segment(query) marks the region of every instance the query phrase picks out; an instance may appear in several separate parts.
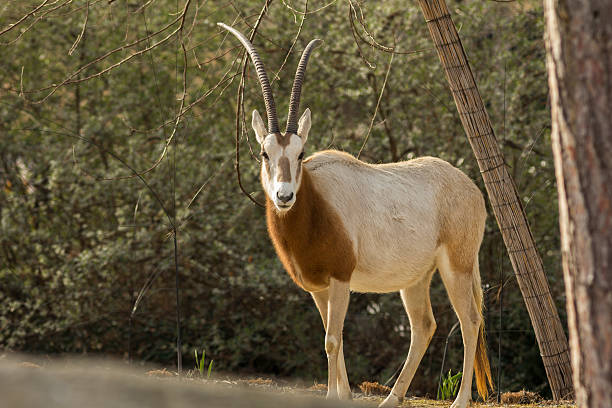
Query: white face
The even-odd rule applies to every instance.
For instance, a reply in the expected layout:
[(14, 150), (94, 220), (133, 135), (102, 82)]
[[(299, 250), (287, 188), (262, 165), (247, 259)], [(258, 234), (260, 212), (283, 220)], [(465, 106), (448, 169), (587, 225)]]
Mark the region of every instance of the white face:
[(262, 161), (261, 178), (264, 189), (268, 197), (279, 212), (286, 212), (295, 204), (301, 180), (302, 170), (302, 163), (304, 156), (304, 147), (310, 127), (310, 112), (307, 108), (298, 123), (298, 135), (289, 133), (283, 134), (267, 134), (264, 123), (257, 111), (253, 111), (253, 119), (252, 124), (261, 147)]

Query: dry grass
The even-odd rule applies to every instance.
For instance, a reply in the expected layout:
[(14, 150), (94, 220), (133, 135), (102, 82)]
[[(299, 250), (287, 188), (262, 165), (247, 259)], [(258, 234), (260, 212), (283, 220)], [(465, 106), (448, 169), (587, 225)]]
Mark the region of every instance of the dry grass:
[(370, 382), (364, 381), (358, 386), (359, 388), (365, 396), (371, 396), (375, 395), (386, 396), (390, 393), (391, 389), (389, 386), (382, 385), (377, 382)]
[(164, 368), (160, 370), (151, 370), (145, 373), (147, 376), (152, 377), (161, 377), (159, 378), (168, 377), (175, 377), (176, 373), (166, 370), (166, 368)]
[(530, 404), (538, 402), (543, 399), (536, 393), (527, 391), (523, 389), (522, 391), (514, 392), (506, 392), (501, 395), (501, 402), (505, 404)]
[(265, 379), (258, 377), (259, 378), (245, 380), (247, 384), (254, 385), (265, 386), (269, 386), (273, 385), (273, 381), (270, 379)]
[[(293, 384), (288, 381), (281, 387), (277, 381), (258, 377), (254, 379), (242, 380), (232, 380), (230, 376), (223, 379), (214, 379), (209, 381), (230, 386), (234, 384), (281, 394), (313, 394), (323, 396), (327, 391), (327, 385), (319, 383), (314, 384), (309, 387)], [(544, 400), (535, 393), (523, 390), (518, 392), (502, 394), (503, 402), (499, 404), (492, 402), (472, 402), (471, 408), (538, 408), (542, 407), (551, 408), (576, 408), (575, 404), (570, 401), (557, 402)], [(365, 381), (358, 385), (360, 392), (353, 391), (353, 399), (357, 406), (374, 407), (381, 403), (391, 390), (389, 387), (382, 385), (377, 382), (369, 382)], [(404, 398), (401, 408), (447, 408), (451, 405), (451, 401), (441, 401), (412, 396)]]
[[(245, 379), (238, 379), (230, 375), (222, 375), (217, 373), (212, 379), (191, 378), (191, 380), (217, 384), (232, 387), (246, 387), (277, 394), (290, 394), (301, 395), (306, 394), (324, 396), (327, 391), (327, 384), (317, 383), (310, 386), (297, 384), (289, 380), (268, 379), (260, 377)], [(499, 404), (492, 402), (472, 402), (471, 407), (478, 408), (576, 408), (575, 404), (570, 401), (557, 402), (545, 400), (535, 393), (524, 390), (522, 391), (502, 394), (503, 402)], [(361, 382), (358, 387), (360, 391), (353, 389), (353, 399), (357, 406), (368, 407), (375, 407), (383, 401), (391, 389), (376, 382)], [(447, 408), (451, 405), (451, 401), (441, 401), (412, 396), (404, 398), (401, 408)]]
[(328, 385), (324, 384), (317, 383), (308, 388), (309, 391), (313, 391), (323, 393), (327, 392), (327, 386)]

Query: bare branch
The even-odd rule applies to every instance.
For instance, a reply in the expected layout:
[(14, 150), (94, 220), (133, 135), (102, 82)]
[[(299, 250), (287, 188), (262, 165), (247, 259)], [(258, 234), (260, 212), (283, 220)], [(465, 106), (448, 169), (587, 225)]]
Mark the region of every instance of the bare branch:
[(376, 118), (377, 114), (387, 82), (395, 54), (391, 53), (387, 69), (380, 93), (377, 102), (373, 116), (372, 116), (368, 130), (361, 147), (356, 157), (359, 158), (368, 140), (372, 129), (375, 118)]
[[(220, 94), (215, 100), (211, 106), (215, 104), (228, 86), (234, 81), (232, 80), (241, 74), (237, 73), (229, 75), (233, 68), (237, 59), (236, 59), (218, 82), (205, 93), (183, 109), (178, 115), (179, 117), (183, 116), (195, 106), (202, 102), (222, 85), (225, 84), (225, 85)], [(172, 123), (177, 118), (173, 118), (164, 122), (155, 128), (143, 130), (134, 128), (126, 124), (130, 131), (136, 133), (148, 133), (159, 130), (164, 127)]]
[[(1, 36), (17, 27), (18, 26), (29, 17), (32, 16), (49, 2), (49, 0), (45, 0), (33, 10), (25, 15), (16, 22), (12, 24), (9, 24), (9, 26), (1, 31), (0, 32), (0, 36)], [(58, 0), (56, 0), (57, 3)]]
[(80, 33), (73, 44), (68, 53), (68, 55), (72, 55), (72, 54), (77, 47), (79, 43), (83, 37), (86, 29), (89, 15), (89, 0), (87, 2), (87, 3), (85, 19), (83, 25), (82, 29)]
[[(368, 30), (365, 24), (365, 18), (361, 8), (358, 4), (360, 16), (357, 15), (357, 9), (353, 4), (352, 0), (349, 0), (349, 20), (355, 41), (357, 41), (357, 37), (363, 42), (374, 48), (387, 53), (394, 53), (400, 55), (409, 55), (433, 51), (433, 48), (428, 48), (419, 50), (405, 51), (397, 51), (396, 46), (390, 47), (380, 44)], [(366, 34), (371, 39), (369, 40), (363, 37), (355, 25), (354, 19), (357, 20)]]
[[(38, 17), (28, 26), (12, 40), (5, 43), (1, 43), (0, 45), (9, 45), (14, 43), (17, 41), (34, 26), (37, 22), (41, 20), (49, 14), (71, 3), (74, 0), (67, 0), (61, 4), (57, 6), (46, 11)], [(55, 4), (58, 0), (50, 4)], [(0, 37), (2, 34), (0, 32)], [(13, 27), (9, 28), (12, 29)]]
[[(212, 180), (214, 180), (221, 171), (227, 162), (230, 160), (231, 156), (229, 156), (218, 166), (216, 170), (202, 185), (197, 191), (191, 199), (185, 209), (189, 209), (190, 207), (194, 202), (202, 191), (209, 185)], [(190, 217), (188, 217), (182, 222), (181, 227), (185, 224), (184, 223), (188, 221)]]
[(279, 79), (279, 74), (283, 69), (301, 33), (307, 14), (308, 0), (305, 0), (305, 11), (302, 17), (302, 19), (296, 34), (292, 43), (280, 67), (275, 74), (271, 81), (272, 85), (276, 79)]
[(353, 8), (351, 3), (350, 0), (349, 1), (349, 20), (351, 23), (351, 30), (354, 40), (359, 52), (361, 58), (364, 62), (370, 69), (374, 69), (376, 66), (369, 61), (364, 55), (358, 40), (358, 33), (354, 25), (353, 21), (352, 12)]
[[(149, 0), (133, 12), (135, 14), (139, 13), (154, 2), (156, 0)], [(109, 0), (109, 4), (113, 1), (115, 0)]]
[(326, 4), (316, 9), (311, 11), (307, 11), (307, 6), (305, 6), (305, 10), (304, 11), (300, 11), (296, 9), (287, 3), (285, 0), (281, 0), (284, 6), (293, 12), (293, 13), (298, 14), (304, 16), (311, 14), (314, 14), (318, 12), (331, 6), (337, 2), (337, 0), (333, 0)]
[[(246, 19), (246, 17), (242, 16), (240, 9), (236, 6), (232, 0), (230, 0), (230, 4), (232, 7), (236, 12), (240, 20), (242, 20), (246, 26), (252, 30), (252, 31), (255, 30), (255, 27), (249, 23)], [(260, 37), (268, 42), (272, 44), (276, 47), (284, 51), (287, 51), (281, 44), (277, 42), (265, 35), (260, 33), (259, 36)], [(258, 20), (256, 21), (259, 21), (259, 16), (261, 16), (261, 14), (258, 15)], [(270, 2), (266, 2), (267, 5)], [(266, 4), (265, 7), (267, 7)]]
[[(114, 49), (98, 57), (76, 70), (60, 83), (35, 90), (28, 91), (28, 93), (40, 92), (47, 90), (51, 90), (48, 94), (41, 99), (32, 103), (41, 103), (45, 101), (51, 96), (60, 88), (66, 85), (83, 82), (102, 75), (121, 65), (135, 57), (143, 54), (163, 44), (179, 32), (183, 28), (187, 11), (192, 0), (187, 0), (185, 6), (179, 16), (161, 29), (155, 32), (126, 45)], [(179, 26), (173, 31), (161, 40), (139, 51), (135, 52), (116, 63), (94, 74), (74, 79), (82, 72), (89, 67), (104, 60), (110, 56), (118, 52), (123, 51), (150, 39), (166, 30), (178, 22), (180, 22)]]

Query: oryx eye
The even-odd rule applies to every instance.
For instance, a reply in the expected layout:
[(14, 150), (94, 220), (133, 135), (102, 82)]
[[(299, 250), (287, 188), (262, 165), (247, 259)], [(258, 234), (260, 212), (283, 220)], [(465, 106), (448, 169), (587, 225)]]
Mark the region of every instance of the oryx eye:
[(302, 160), (304, 157), (304, 151), (302, 151), (298, 157), (298, 160)]
[(266, 152), (264, 151), (263, 150), (261, 154), (262, 156), (265, 160), (269, 160), (269, 158)]

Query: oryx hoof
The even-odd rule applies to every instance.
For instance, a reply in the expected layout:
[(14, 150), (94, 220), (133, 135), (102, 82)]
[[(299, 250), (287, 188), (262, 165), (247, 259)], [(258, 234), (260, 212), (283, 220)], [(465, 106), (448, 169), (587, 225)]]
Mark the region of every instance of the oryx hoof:
[(403, 399), (396, 396), (392, 393), (390, 393), (386, 399), (377, 407), (382, 408), (393, 408), (398, 407), (401, 403)]

